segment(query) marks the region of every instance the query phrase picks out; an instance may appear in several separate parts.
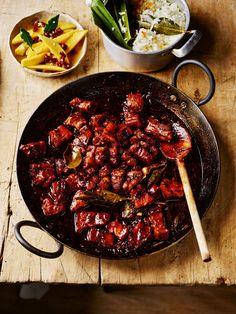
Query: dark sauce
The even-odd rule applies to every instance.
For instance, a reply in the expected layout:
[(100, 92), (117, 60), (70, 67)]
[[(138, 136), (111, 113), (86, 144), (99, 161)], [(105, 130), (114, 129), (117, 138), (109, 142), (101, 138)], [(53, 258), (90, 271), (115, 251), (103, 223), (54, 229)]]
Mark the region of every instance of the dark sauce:
[[(112, 258), (123, 257), (131, 257), (148, 253), (167, 246), (179, 239), (185, 232), (191, 228), (191, 222), (187, 206), (185, 199), (170, 201), (164, 211), (165, 221), (170, 232), (169, 240), (160, 242), (152, 239), (139, 248), (134, 250), (127, 250), (127, 247), (120, 245), (118, 249), (111, 249), (98, 246), (85, 240), (85, 232), (83, 231), (79, 235), (75, 233), (74, 220), (74, 214), (68, 210), (61, 215), (50, 217), (46, 217), (42, 212), (39, 197), (42, 193), (41, 189), (31, 187), (30, 179), (28, 173), (28, 162), (23, 155), (19, 157), (24, 159), (20, 172), (23, 177), (21, 180), (25, 182), (25, 188), (21, 186), (23, 195), (27, 195), (26, 202), (36, 220), (40, 223), (42, 227), (60, 241), (65, 244), (75, 249), (92, 255)], [(52, 113), (45, 112), (46, 120), (42, 119), (42, 115), (37, 118), (35, 122), (35, 128), (29, 137), (29, 141), (43, 140), (47, 141), (48, 132), (59, 125), (62, 124), (71, 112), (69, 105), (65, 104), (60, 112)], [(144, 94), (145, 104), (141, 116), (144, 121), (151, 115), (164, 122), (172, 123), (177, 122), (183, 125), (183, 123), (173, 112), (168, 109), (158, 100), (152, 98), (149, 94)], [(187, 157), (185, 161), (190, 181), (196, 201), (197, 201), (200, 190), (202, 174), (200, 154), (192, 133), (193, 147), (192, 151)], [(101, 96), (101, 93), (90, 94), (88, 99), (98, 103), (97, 113), (107, 112), (111, 115), (118, 116), (122, 111), (122, 104), (124, 103), (126, 95), (115, 91), (107, 97)], [(174, 162), (168, 161), (168, 172), (166, 176), (179, 178), (178, 170)], [(49, 147), (47, 158), (54, 158), (61, 157), (65, 147), (61, 147), (58, 151)], [(122, 210), (118, 207), (113, 208), (111, 212), (113, 217)], [(96, 210), (104, 211), (104, 208), (96, 208)], [(72, 196), (68, 200), (68, 204), (71, 202)], [(144, 215), (142, 219), (146, 218), (144, 209)], [(136, 222), (142, 218), (137, 217)]]

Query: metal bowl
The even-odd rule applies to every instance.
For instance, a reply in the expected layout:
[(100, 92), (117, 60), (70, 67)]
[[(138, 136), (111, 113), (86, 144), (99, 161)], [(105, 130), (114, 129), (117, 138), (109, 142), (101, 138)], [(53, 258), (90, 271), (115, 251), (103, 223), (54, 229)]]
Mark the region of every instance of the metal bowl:
[[(119, 64), (123, 67), (134, 71), (145, 72), (150, 72), (162, 69), (168, 64), (170, 63), (174, 56), (181, 58), (187, 55), (194, 47), (198, 42), (202, 35), (200, 31), (196, 30), (188, 31), (190, 38), (186, 41), (183, 34), (170, 45), (164, 49), (160, 51), (148, 52), (138, 52), (126, 49), (122, 47), (117, 44), (112, 40), (102, 31), (102, 35), (104, 46), (107, 52), (114, 61)], [(190, 12), (187, 3), (183, 0), (173, 0), (170, 2), (176, 2), (185, 14), (186, 20), (185, 27), (185, 31), (187, 31), (190, 23)], [(180, 41), (182, 45), (180, 48)]]

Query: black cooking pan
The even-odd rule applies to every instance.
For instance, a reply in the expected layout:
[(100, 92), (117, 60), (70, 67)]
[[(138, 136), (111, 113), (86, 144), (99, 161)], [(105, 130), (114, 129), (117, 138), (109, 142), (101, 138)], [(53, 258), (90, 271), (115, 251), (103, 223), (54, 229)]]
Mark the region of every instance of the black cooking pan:
[[(182, 120), (189, 130), (196, 145), (201, 167), (200, 171), (194, 176), (199, 179), (197, 197), (196, 201), (200, 216), (201, 218), (212, 203), (218, 184), (220, 169), (220, 160), (218, 146), (213, 132), (205, 116), (193, 101), (176, 87), (178, 72), (185, 64), (195, 64), (204, 70), (208, 76), (210, 83), (210, 89), (208, 95), (197, 104), (202, 105), (208, 102), (212, 98), (215, 88), (215, 83), (213, 75), (207, 66), (195, 60), (185, 60), (177, 66), (174, 71), (171, 85), (149, 76), (141, 74), (128, 72), (110, 72), (100, 73), (84, 77), (66, 85), (55, 92), (44, 101), (37, 109), (29, 120), (22, 134), (19, 145), (39, 140), (47, 136), (48, 131), (57, 126), (69, 115), (68, 102), (75, 97), (79, 97), (85, 99), (112, 99), (111, 104), (115, 106), (115, 100), (129, 93), (138, 91), (147, 96), (151, 106), (155, 107), (157, 103), (166, 107), (170, 110)], [(28, 173), (28, 160), (18, 148), (17, 163), (17, 174), (20, 189), (24, 200), (36, 222), (30, 221), (22, 221), (16, 224), (15, 229), (15, 233), (16, 237), (21, 244), (30, 251), (40, 256), (50, 258), (55, 258), (62, 254), (64, 245), (82, 252), (92, 255), (101, 256), (101, 254), (94, 254), (85, 250), (78, 241), (74, 231), (71, 227), (71, 217), (64, 216), (58, 219), (45, 216), (42, 212), (40, 205), (36, 200), (32, 191), (30, 180)], [(25, 240), (21, 234), (20, 230), (22, 226), (29, 226), (39, 228), (44, 230), (54, 237), (58, 244), (58, 250), (52, 253), (42, 251), (34, 247)], [(180, 231), (168, 241), (164, 241), (149, 247), (141, 254), (147, 254), (158, 251), (175, 243), (186, 235), (191, 229), (191, 222), (187, 227)]]

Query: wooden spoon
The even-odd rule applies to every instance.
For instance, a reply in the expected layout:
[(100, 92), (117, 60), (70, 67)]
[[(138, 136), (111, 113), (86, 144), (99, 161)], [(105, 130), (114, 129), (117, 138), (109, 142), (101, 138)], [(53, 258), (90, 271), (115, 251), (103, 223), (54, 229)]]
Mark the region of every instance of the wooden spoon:
[(205, 263), (211, 260), (204, 233), (202, 227), (199, 215), (193, 194), (189, 180), (187, 171), (185, 165), (184, 160), (191, 150), (192, 148), (192, 144), (191, 137), (187, 130), (178, 123), (174, 123), (173, 128), (175, 131), (177, 137), (177, 141), (173, 143), (161, 142), (160, 147), (163, 154), (166, 158), (171, 160), (175, 160), (178, 168), (184, 191), (192, 222), (195, 233), (199, 247), (202, 259)]

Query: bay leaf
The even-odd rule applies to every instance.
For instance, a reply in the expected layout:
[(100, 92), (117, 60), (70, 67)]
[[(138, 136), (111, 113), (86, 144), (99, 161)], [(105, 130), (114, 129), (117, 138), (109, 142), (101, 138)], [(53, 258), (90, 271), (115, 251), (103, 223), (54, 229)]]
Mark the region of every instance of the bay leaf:
[(69, 144), (63, 154), (64, 159), (66, 166), (70, 169), (72, 169), (76, 168), (81, 164), (82, 160), (82, 156), (80, 151), (79, 148), (73, 145)]
[(160, 164), (160, 166), (155, 169), (152, 170), (154, 171), (152, 171), (150, 176), (148, 180), (147, 186), (148, 188), (152, 186), (150, 185), (157, 184), (161, 181), (161, 180), (166, 170), (167, 164), (166, 166), (166, 162), (165, 164)]
[(50, 33), (56, 29), (58, 25), (59, 15), (57, 15), (53, 17), (49, 20), (44, 29), (44, 33)]
[(113, 203), (113, 204), (118, 203), (123, 201), (128, 200), (128, 198), (124, 196), (122, 196), (116, 193), (111, 192), (107, 190), (104, 190), (99, 193), (105, 201), (107, 201)]
[(30, 35), (28, 31), (27, 31), (23, 28), (21, 28), (20, 31), (20, 35), (23, 40), (28, 46), (32, 48), (33, 40)]
[(84, 200), (89, 203), (95, 205), (105, 206), (109, 206), (113, 204), (116, 204), (123, 201), (128, 200), (128, 198), (124, 196), (122, 196), (116, 193), (111, 192), (107, 190), (104, 190), (100, 192), (85, 191), (78, 196), (77, 199)]
[(172, 20), (168, 18), (160, 18), (160, 22), (156, 24), (152, 25), (151, 23), (145, 21), (141, 21), (139, 22), (140, 26), (147, 29), (151, 29), (151, 28), (158, 33), (171, 36), (172, 35), (176, 35), (181, 34), (185, 32), (186, 31), (182, 28)]

